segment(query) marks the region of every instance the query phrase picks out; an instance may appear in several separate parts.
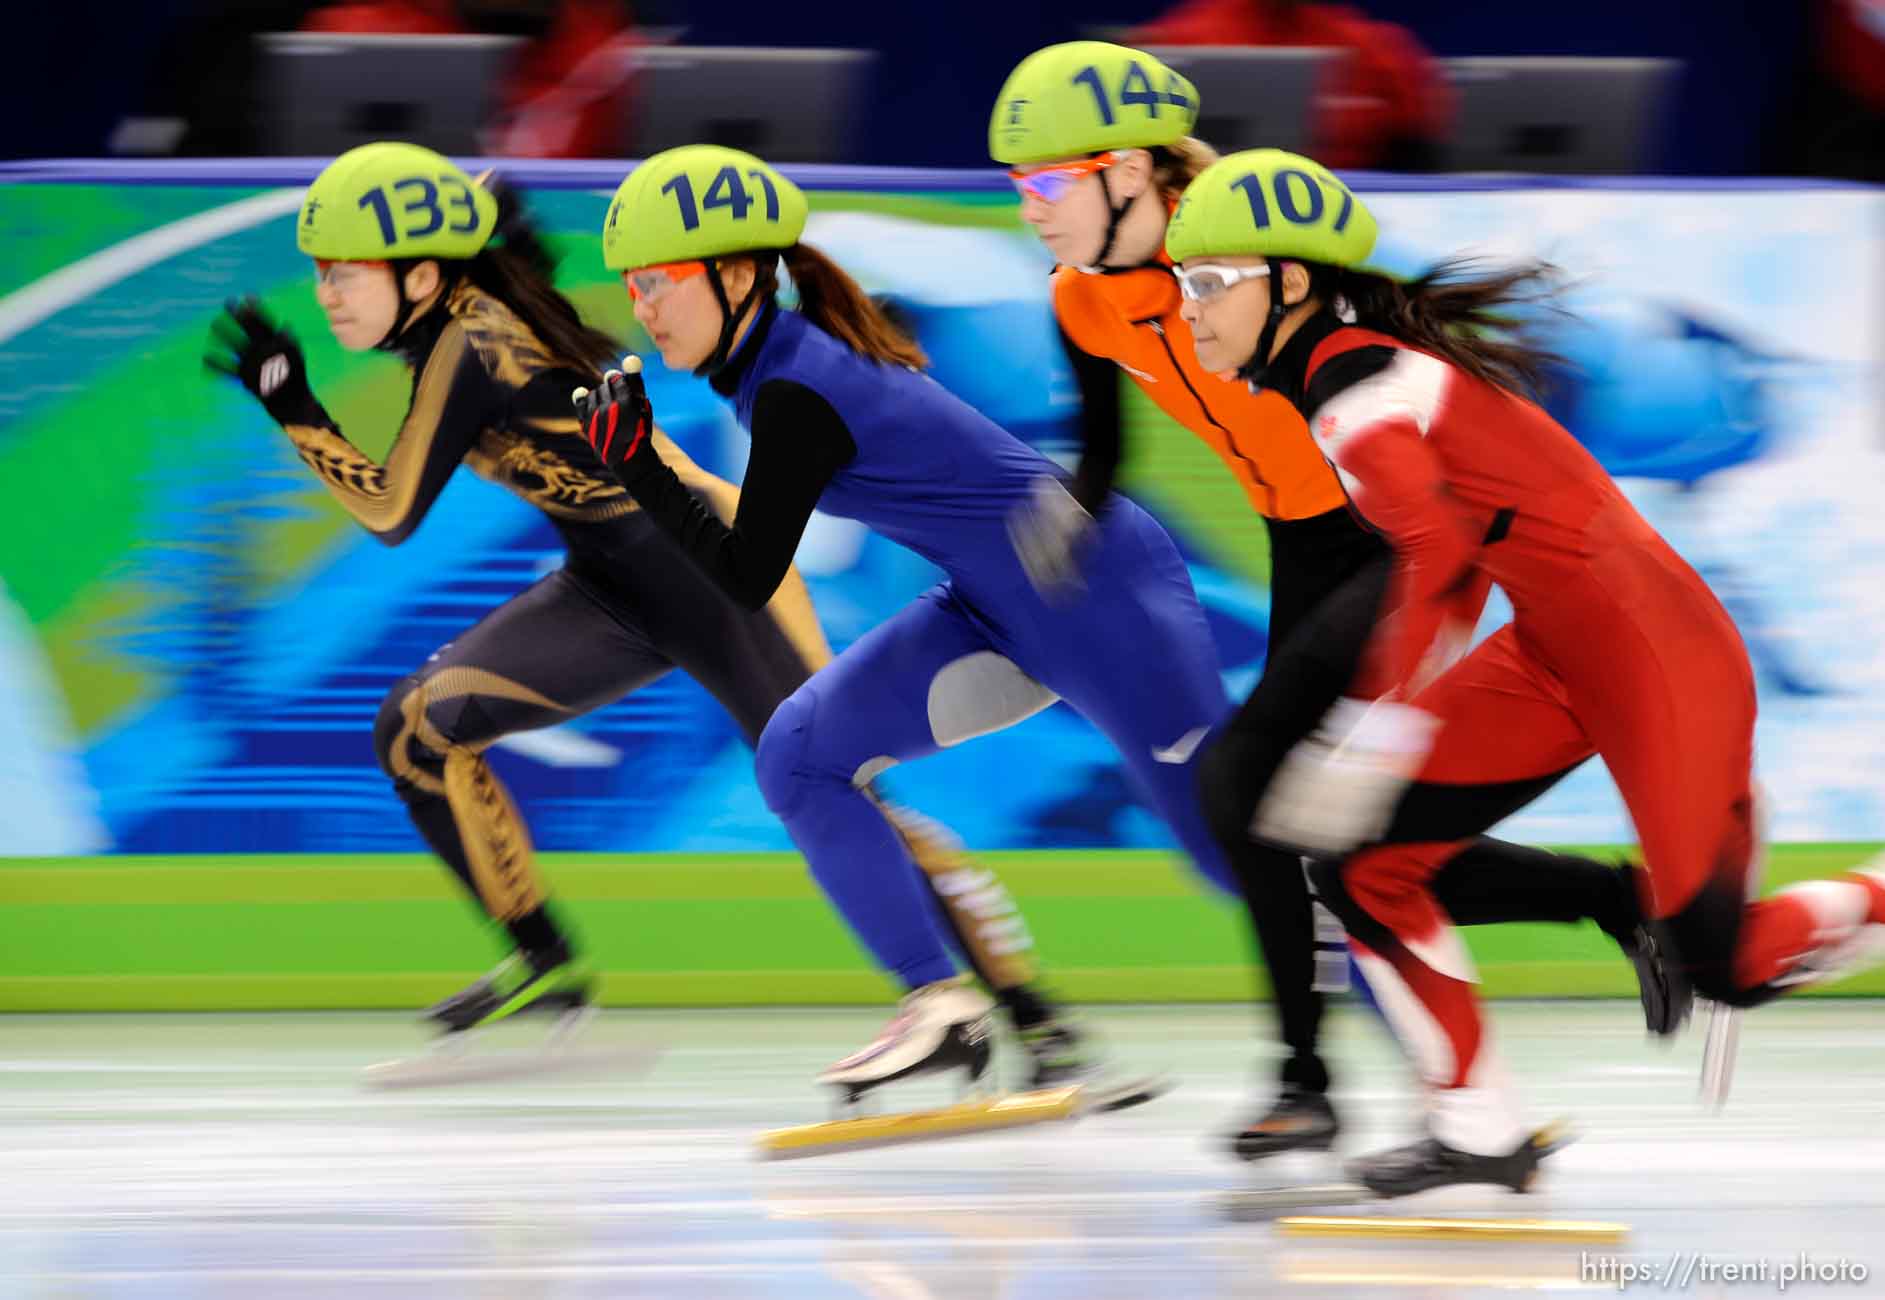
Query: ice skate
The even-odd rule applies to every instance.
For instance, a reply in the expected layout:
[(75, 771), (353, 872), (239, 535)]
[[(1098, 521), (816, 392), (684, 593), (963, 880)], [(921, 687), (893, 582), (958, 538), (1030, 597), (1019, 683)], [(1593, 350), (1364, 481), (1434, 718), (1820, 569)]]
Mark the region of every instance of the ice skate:
[[(781, 1159), (960, 1136), (1078, 1116), (1083, 1108), (1080, 1086), (1076, 1085), (992, 1097), (980, 1089), (992, 1056), (992, 1002), (986, 995), (952, 980), (925, 986), (905, 996), (895, 1017), (867, 1047), (822, 1071), (817, 1081), (836, 1090), (839, 1116), (829, 1122), (771, 1131), (760, 1136), (759, 1151), (762, 1158)], [(942, 1108), (871, 1115), (862, 1115), (859, 1100), (884, 1084), (963, 1069), (965, 1099)]]
[(1691, 1017), (1694, 1001), (1693, 989), (1674, 950), (1666, 925), (1659, 921), (1643, 919), (1634, 929), (1622, 948), (1635, 969), (1646, 1027), (1653, 1037), (1674, 1037)]
[(1173, 1083), (1167, 1075), (1124, 1072), (1098, 1047), (1091, 1033), (1066, 1020), (1058, 1018), (1016, 1031), (1029, 1060), (1028, 1089), (1036, 1091), (1079, 1085), (1083, 1109), (1094, 1112), (1116, 1111), (1145, 1103), (1169, 1091)]
[(1285, 1084), (1269, 1110), (1229, 1136), (1230, 1151), (1240, 1159), (1254, 1161), (1289, 1152), (1325, 1152), (1331, 1149), (1340, 1130), (1339, 1122), (1326, 1094), (1291, 1084)]
[(871, 1090), (891, 1082), (958, 1069), (966, 1071), (965, 1091), (977, 1087), (986, 1073), (992, 1056), (992, 1002), (987, 996), (954, 980), (927, 985), (904, 996), (897, 1014), (867, 1047), (833, 1064), (818, 1076), (818, 1083), (837, 1089), (841, 1108), (851, 1109)]
[(1451, 1185), (1499, 1185), (1517, 1193), (1531, 1191), (1544, 1158), (1567, 1145), (1571, 1137), (1562, 1125), (1553, 1125), (1533, 1132), (1509, 1153), (1492, 1155), (1473, 1154), (1452, 1147), (1432, 1137), (1349, 1161), (1347, 1170), (1351, 1178), (1375, 1197), (1390, 1199)]
[[(545, 954), (513, 953), (485, 976), (428, 1009), (423, 1017), (444, 1029), (427, 1052), (372, 1065), (363, 1072), (363, 1084), (376, 1088), (442, 1086), (528, 1075), (548, 1069), (596, 1068), (631, 1068), (653, 1059), (649, 1052), (610, 1053), (578, 1052), (574, 1044), (594, 1014), (594, 975), (588, 964), (562, 948)], [(538, 1046), (490, 1051), (484, 1041), (486, 1028), (515, 1017), (548, 1013), (556, 1017)]]
[(594, 977), (587, 963), (560, 946), (546, 953), (513, 952), (488, 974), (425, 1011), (425, 1018), (441, 1025), (448, 1033), (460, 1033), (497, 1022), (517, 1013), (550, 1011), (564, 1016), (592, 1005)]

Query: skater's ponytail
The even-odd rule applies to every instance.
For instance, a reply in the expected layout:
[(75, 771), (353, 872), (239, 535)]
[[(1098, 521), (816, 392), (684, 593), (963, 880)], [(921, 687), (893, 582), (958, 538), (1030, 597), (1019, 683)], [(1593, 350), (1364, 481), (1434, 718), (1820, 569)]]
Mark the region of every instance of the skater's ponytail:
[(1473, 259), (1455, 258), (1440, 262), (1407, 283), (1358, 269), (1312, 266), (1315, 292), (1326, 301), (1339, 296), (1354, 311), (1356, 323), (1438, 355), (1474, 377), (1521, 396), (1539, 396), (1546, 390), (1552, 372), (1568, 364), (1564, 358), (1536, 344), (1533, 335), (1539, 313), (1565, 314), (1559, 302), (1564, 280), (1556, 267), (1536, 261), (1494, 271), (1483, 271)]
[(491, 297), (505, 304), (528, 328), (553, 359), (599, 381), (603, 370), (621, 351), (617, 341), (582, 321), (573, 303), (553, 286), (556, 260), (523, 205), (520, 193), (508, 184), (495, 184), (491, 188), (499, 204), (496, 237), (472, 258), (461, 264), (465, 277)]
[[(799, 314), (858, 354), (884, 364), (923, 369), (930, 364), (925, 353), (864, 291), (844, 270), (815, 247), (796, 242), (778, 253), (797, 293)], [(769, 297), (778, 290), (777, 263), (768, 256), (756, 258), (756, 291), (761, 299)]]

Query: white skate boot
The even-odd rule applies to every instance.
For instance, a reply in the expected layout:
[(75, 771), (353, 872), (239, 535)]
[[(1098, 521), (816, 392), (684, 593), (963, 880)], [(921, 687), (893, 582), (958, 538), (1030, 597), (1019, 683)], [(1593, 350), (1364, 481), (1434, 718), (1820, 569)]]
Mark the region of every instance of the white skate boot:
[(953, 980), (928, 984), (904, 996), (897, 1014), (867, 1047), (831, 1065), (818, 1076), (818, 1082), (839, 1090), (842, 1107), (852, 1107), (868, 1090), (893, 1081), (961, 1068), (968, 1072), (967, 1085), (972, 1088), (986, 1073), (992, 1053), (992, 1000), (979, 991)]
[[(1075, 1118), (1084, 1110), (1080, 1085), (1004, 1095), (986, 1094), (979, 1088), (992, 1058), (992, 1000), (982, 993), (953, 980), (918, 988), (903, 999), (898, 1014), (866, 1048), (830, 1066), (817, 1080), (837, 1091), (840, 1119), (762, 1133), (758, 1143), (761, 1159), (783, 1159), (976, 1134)], [(857, 1099), (884, 1083), (958, 1069), (966, 1070), (969, 1095), (951, 1106), (864, 1116), (858, 1112)]]

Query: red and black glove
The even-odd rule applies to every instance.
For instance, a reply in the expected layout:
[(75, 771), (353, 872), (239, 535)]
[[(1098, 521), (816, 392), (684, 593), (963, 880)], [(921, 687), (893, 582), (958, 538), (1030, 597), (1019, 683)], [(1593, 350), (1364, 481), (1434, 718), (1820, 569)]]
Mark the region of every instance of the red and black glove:
[(642, 359), (632, 354), (623, 358), (622, 369), (610, 369), (596, 389), (577, 388), (571, 398), (587, 440), (598, 456), (625, 486), (661, 465), (653, 446), (654, 418), (641, 376)]

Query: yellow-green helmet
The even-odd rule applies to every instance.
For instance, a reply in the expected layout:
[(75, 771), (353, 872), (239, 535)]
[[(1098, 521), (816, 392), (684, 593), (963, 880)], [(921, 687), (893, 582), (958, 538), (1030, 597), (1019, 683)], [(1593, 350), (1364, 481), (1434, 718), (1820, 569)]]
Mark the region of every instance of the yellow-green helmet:
[(1379, 229), (1374, 217), (1343, 183), (1319, 163), (1303, 156), (1276, 149), (1258, 149), (1227, 155), (1200, 173), (1189, 185), (1166, 230), (1166, 254), (1175, 262), (1206, 255), (1247, 255), (1296, 259), (1344, 267), (1362, 267), (1373, 249)]
[(1016, 167), (1116, 149), (1143, 148), (1174, 143), (1190, 135), (1200, 110), (1196, 87), (1152, 55), (1127, 47), (1094, 40), (1051, 45), (1030, 55), (1013, 70), (999, 93), (989, 123), (989, 152), (995, 160)]
[(605, 265), (617, 271), (675, 262), (700, 260), (727, 254), (789, 247), (799, 241), (807, 220), (809, 206), (802, 191), (770, 165), (747, 152), (719, 146), (695, 145), (666, 150), (644, 161), (621, 183), (609, 207), (602, 236)]
[(498, 221), (498, 202), (466, 173), (442, 155), (420, 146), (397, 142), (377, 142), (353, 148), (330, 163), (309, 188), (297, 227), (297, 244), (303, 253), (321, 260), (467, 259), (476, 255), (492, 237)]

